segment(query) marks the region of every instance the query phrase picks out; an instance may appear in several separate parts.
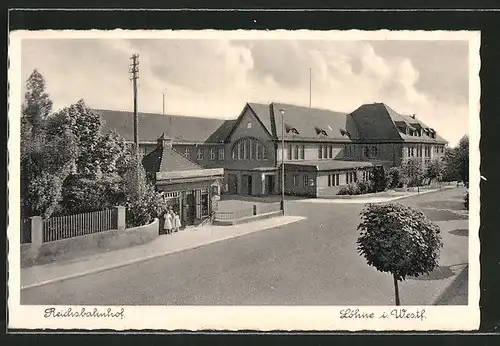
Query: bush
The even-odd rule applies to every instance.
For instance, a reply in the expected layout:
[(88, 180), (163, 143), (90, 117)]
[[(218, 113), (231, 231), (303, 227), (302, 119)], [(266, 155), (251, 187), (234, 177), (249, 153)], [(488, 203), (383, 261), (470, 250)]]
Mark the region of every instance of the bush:
[(392, 273), (394, 282), (396, 306), (400, 304), (399, 297), (398, 282), (409, 276), (417, 276), (430, 273), (438, 266), (438, 257), (443, 244), (441, 238), (439, 227), (427, 218), (423, 213), (399, 204), (370, 204), (361, 211), (361, 221), (358, 227), (360, 235), (357, 241), (359, 254), (363, 256), (369, 265), (375, 267), (378, 271)]
[(370, 180), (366, 180), (368, 181), (361, 181), (357, 183), (359, 194), (363, 194), (370, 193), (374, 192), (374, 183)]
[(385, 167), (376, 167), (372, 173), (371, 176), (372, 185), (370, 189), (370, 192), (378, 192), (385, 191), (387, 188), (389, 184), (389, 177), (388, 172), (383, 168)]
[(401, 177), (401, 172), (399, 167), (391, 167), (388, 171), (388, 187), (393, 189), (403, 187), (403, 183)]
[(357, 183), (352, 183), (348, 185), (341, 187), (338, 192), (337, 195), (357, 195), (361, 194), (359, 186)]

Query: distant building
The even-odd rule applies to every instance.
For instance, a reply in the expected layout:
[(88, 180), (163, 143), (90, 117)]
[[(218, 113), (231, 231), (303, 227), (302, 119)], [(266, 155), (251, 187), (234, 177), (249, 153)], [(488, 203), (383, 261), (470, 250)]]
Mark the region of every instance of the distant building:
[[(139, 113), (139, 132), (140, 146), (147, 162), (148, 155), (158, 147), (157, 140), (164, 132), (170, 137), (173, 150), (178, 154), (204, 168), (223, 168), (224, 172), (222, 187), (224, 193), (259, 196), (281, 193), (281, 166), (282, 140), (284, 138), (285, 194), (315, 197), (329, 196), (337, 193), (340, 187), (368, 176), (368, 172), (379, 166), (389, 167), (400, 165), (407, 157), (420, 157), (424, 164), (443, 154), (446, 143), (436, 132), (413, 116), (401, 115), (383, 103), (365, 104), (349, 114), (320, 109), (277, 103), (265, 104), (247, 103), (236, 119), (229, 120)], [(130, 142), (133, 138), (133, 112), (98, 110), (109, 129), (113, 129)], [(283, 134), (280, 109), (285, 109)]]

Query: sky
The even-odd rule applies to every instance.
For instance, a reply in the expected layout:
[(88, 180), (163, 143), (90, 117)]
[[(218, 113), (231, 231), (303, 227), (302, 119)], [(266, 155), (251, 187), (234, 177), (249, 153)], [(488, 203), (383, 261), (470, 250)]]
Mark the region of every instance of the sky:
[[(139, 53), (138, 108), (140, 112), (161, 113), (165, 99), (165, 113), (220, 118), (236, 118), (247, 102), (271, 103), (278, 102), (308, 106), (310, 89), (312, 107), (329, 109), (334, 111), (351, 112), (365, 103), (383, 102), (401, 114), (414, 114), (425, 123), (434, 128), (453, 146), (468, 132), (469, 82), (468, 41), (371, 41), (283, 40), (172, 39), (22, 39), (21, 75), (24, 83), (35, 67), (45, 77), (47, 90), (54, 103), (54, 111), (83, 99), (92, 108), (123, 110), (133, 110), (132, 83), (128, 74), (131, 54)], [(308, 84), (311, 70), (311, 89)]]

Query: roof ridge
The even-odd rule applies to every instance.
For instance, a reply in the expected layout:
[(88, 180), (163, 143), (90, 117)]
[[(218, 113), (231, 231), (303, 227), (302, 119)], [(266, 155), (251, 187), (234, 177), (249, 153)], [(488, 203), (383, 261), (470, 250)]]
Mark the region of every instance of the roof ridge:
[(182, 157), (187, 160), (194, 164), (202, 169), (204, 168), (199, 164), (190, 158), (187, 157), (183, 155), (178, 151), (175, 148), (171, 147), (170, 149), (174, 152)]
[[(219, 120), (225, 121), (226, 120), (230, 120), (232, 119), (213, 117), (208, 117), (199, 115), (195, 115), (173, 114), (165, 114), (149, 112), (138, 112), (139, 115), (145, 115), (165, 117), (179, 117), (196, 118), (200, 119)], [(98, 112), (102, 111), (106, 112), (123, 113), (127, 113), (131, 116), (133, 116), (133, 111), (125, 110), (108, 109), (98, 108), (91, 108), (92, 111)]]

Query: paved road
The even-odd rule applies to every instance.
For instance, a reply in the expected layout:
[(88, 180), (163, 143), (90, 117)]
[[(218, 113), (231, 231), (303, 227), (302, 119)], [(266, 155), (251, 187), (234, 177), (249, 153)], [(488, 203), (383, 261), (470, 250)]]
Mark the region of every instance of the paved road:
[[(22, 291), (21, 304), (144, 305), (329, 305), (393, 305), (393, 284), (389, 274), (380, 273), (366, 263), (356, 252), (357, 226), (362, 205), (349, 204), (307, 203), (300, 200), (288, 203), (288, 214), (307, 216), (306, 220), (284, 226), (113, 270)], [(433, 304), (442, 293), (444, 287), (450, 284), (467, 262), (468, 222), (451, 213), (434, 209), (423, 209), (441, 226), (445, 248), (441, 260), (442, 267), (431, 275), (418, 279), (408, 280), (400, 285), (402, 304)], [(454, 189), (404, 199), (397, 201), (420, 208), (427, 207), (446, 209), (460, 208), (463, 189)]]

